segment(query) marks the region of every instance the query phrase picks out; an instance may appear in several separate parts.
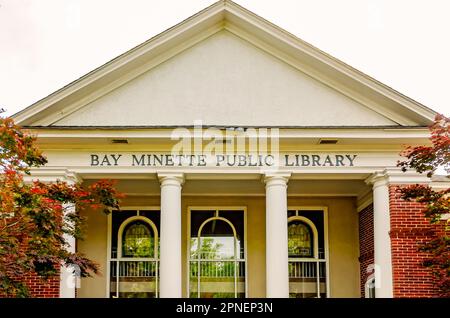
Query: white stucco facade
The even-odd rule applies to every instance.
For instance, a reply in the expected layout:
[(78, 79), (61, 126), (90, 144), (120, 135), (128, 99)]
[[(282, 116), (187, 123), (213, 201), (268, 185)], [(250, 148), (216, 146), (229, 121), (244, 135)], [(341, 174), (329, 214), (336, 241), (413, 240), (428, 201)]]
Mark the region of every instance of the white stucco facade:
[(203, 125), (240, 126), (389, 126), (398, 124), (369, 109), (278, 59), (228, 31), (220, 31), (146, 72), (115, 90), (85, 106), (75, 113), (55, 122), (54, 126), (96, 126), (100, 116), (104, 126), (191, 126), (194, 121), (201, 120)]

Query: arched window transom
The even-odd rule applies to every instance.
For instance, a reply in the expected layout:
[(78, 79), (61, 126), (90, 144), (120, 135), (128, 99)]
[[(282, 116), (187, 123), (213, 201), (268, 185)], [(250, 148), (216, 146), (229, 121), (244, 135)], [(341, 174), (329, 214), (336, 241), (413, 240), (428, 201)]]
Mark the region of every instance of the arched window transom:
[(122, 257), (154, 257), (155, 237), (153, 231), (148, 223), (141, 220), (137, 220), (129, 223), (125, 228), (123, 233), (122, 244)]
[(313, 248), (313, 234), (310, 226), (307, 224), (299, 220), (296, 220), (289, 222), (288, 231), (288, 247), (289, 257), (296, 257), (300, 258), (307, 257), (314, 257)]

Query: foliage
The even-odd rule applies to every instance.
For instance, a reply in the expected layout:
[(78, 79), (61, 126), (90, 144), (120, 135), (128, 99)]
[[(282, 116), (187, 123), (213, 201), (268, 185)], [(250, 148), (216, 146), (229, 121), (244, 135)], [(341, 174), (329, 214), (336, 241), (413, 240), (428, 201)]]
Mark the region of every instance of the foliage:
[[(235, 264), (234, 259), (234, 251), (230, 252), (225, 245), (216, 240), (217, 237), (213, 237), (203, 236), (201, 239), (201, 244), (198, 249), (198, 238), (191, 238), (191, 260), (196, 260), (200, 259), (200, 262), (194, 261), (190, 262), (191, 279), (197, 280), (199, 273), (199, 264), (202, 280), (213, 279), (216, 283), (216, 290), (207, 292), (202, 290), (202, 297), (221, 298), (234, 298), (234, 287), (229, 287), (234, 281), (234, 274), (236, 269), (238, 276), (242, 274), (239, 271), (239, 264)], [(220, 238), (224, 241), (228, 239), (235, 239), (229, 236), (221, 236)], [(196, 293), (192, 293), (191, 297), (195, 298), (199, 295)], [(222, 285), (219, 283), (226, 283)]]
[[(426, 253), (427, 257), (423, 265), (429, 268), (436, 279), (436, 283), (442, 297), (450, 297), (450, 251), (449, 224), (443, 220), (442, 216), (450, 213), (450, 188), (438, 191), (433, 189), (429, 186), (416, 184), (405, 187), (399, 188), (402, 198), (408, 201), (415, 201), (424, 204), (424, 215), (436, 229), (434, 236), (420, 246), (420, 251)], [(427, 177), (432, 177), (438, 168), (442, 168), (447, 173), (447, 179), (450, 172), (450, 119), (442, 115), (437, 115), (434, 123), (430, 126), (431, 138), (431, 146), (425, 146), (409, 147), (401, 154), (407, 159), (397, 164), (405, 171), (408, 169), (413, 169), (420, 173), (427, 173)]]
[(82, 209), (89, 208), (97, 209), (102, 208), (104, 212), (108, 212), (110, 208), (118, 208), (121, 195), (115, 190), (113, 181), (102, 180), (85, 188), (79, 184), (60, 181), (53, 183), (47, 183), (36, 181), (27, 184), (24, 180), (24, 175), (29, 174), (32, 167), (39, 167), (44, 165), (48, 162), (37, 147), (35, 137), (26, 133), (9, 118), (0, 118), (0, 276), (0, 294), (5, 296), (22, 297), (31, 296), (28, 287), (22, 278), (36, 274), (44, 280), (57, 274), (60, 266), (72, 264), (79, 267), (81, 276), (86, 277), (98, 272), (98, 265), (79, 253), (72, 253), (67, 250), (68, 244), (67, 238), (72, 236), (78, 239), (83, 239), (83, 231), (84, 219), (79, 213)]

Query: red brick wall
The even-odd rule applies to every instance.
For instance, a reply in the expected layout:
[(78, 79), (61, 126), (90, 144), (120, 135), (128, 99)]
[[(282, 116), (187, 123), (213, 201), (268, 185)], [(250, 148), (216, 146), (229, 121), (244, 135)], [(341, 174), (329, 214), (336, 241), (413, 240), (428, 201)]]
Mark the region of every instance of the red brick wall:
[(400, 199), (399, 194), (395, 191), (398, 186), (390, 185), (390, 201), (391, 235), (392, 257), (393, 283), (394, 297), (437, 297), (436, 289), (433, 284), (433, 278), (428, 270), (421, 265), (426, 256), (424, 253), (418, 251), (419, 244), (431, 238), (433, 234), (433, 229), (430, 225), (427, 219), (423, 217), (423, 209), (422, 205), (414, 202), (408, 202)]
[[(31, 298), (59, 298), (60, 279), (59, 275), (52, 277), (47, 280), (42, 280), (35, 274), (29, 274), (20, 280), (27, 284)], [(6, 297), (0, 290), (0, 298)]]
[(359, 240), (360, 244), (359, 247), (360, 277), (360, 281), (361, 297), (365, 297), (365, 283), (367, 279), (371, 272), (366, 272), (369, 265), (374, 263), (374, 243), (373, 220), (373, 205), (371, 204), (359, 212)]
[(52, 277), (45, 281), (41, 280), (37, 275), (31, 274), (26, 277), (26, 282), (28, 286), (30, 291), (31, 297), (36, 298), (59, 298), (60, 278), (59, 276)]

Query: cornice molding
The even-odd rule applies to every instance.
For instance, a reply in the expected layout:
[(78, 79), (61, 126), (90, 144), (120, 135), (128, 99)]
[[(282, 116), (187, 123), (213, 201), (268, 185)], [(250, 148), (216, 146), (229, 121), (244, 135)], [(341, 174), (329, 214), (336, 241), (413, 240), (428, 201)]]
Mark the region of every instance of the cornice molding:
[(49, 168), (46, 167), (42, 168), (31, 168), (31, 175), (24, 176), (25, 182), (31, 182), (37, 180), (44, 182), (54, 182), (58, 180), (66, 182), (70, 184), (81, 183), (83, 180), (81, 176), (72, 170), (67, 169)]
[(365, 180), (366, 184), (371, 185), (375, 187), (383, 185), (396, 184), (428, 184), (432, 182), (426, 175), (411, 171), (403, 172), (399, 169), (390, 168), (375, 172)]

